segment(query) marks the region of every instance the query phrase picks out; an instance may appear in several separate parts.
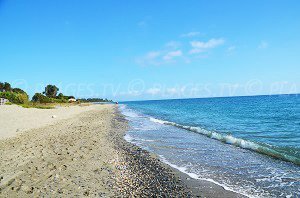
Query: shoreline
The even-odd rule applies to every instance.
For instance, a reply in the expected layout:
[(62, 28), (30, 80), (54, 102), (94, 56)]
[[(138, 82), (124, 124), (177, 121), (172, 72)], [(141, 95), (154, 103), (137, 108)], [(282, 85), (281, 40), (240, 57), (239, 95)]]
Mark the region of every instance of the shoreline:
[[(114, 107), (115, 116), (112, 122), (114, 130), (110, 132), (109, 137), (113, 143), (117, 151), (122, 158), (119, 162), (124, 167), (125, 164), (125, 169), (121, 167), (120, 169), (122, 175), (127, 176), (128, 181), (121, 181), (122, 190), (126, 189), (123, 196), (138, 197), (160, 196), (161, 197), (194, 197), (194, 196), (180, 179), (176, 175), (170, 167), (163, 163), (153, 154), (131, 143), (127, 142), (124, 138), (128, 128), (129, 128), (128, 123), (124, 116), (119, 112), (118, 107)], [(116, 132), (116, 129), (120, 131)]]
[[(54, 122), (44, 122), (36, 127), (28, 129), (8, 138), (4, 137), (0, 140), (0, 196), (20, 196), (24, 197), (41, 196), (87, 196), (110, 197), (148, 196), (185, 197), (244, 197), (238, 194), (226, 190), (212, 183), (194, 179), (164, 163), (154, 154), (148, 152), (126, 141), (124, 137), (129, 126), (127, 121), (115, 105), (92, 105), (78, 112), (71, 108), (61, 109), (70, 111), (67, 117), (62, 117)], [(49, 114), (49, 110), (32, 111), (38, 117), (46, 112)], [(36, 122), (36, 119), (31, 119), (31, 122)]]
[[(218, 198), (244, 198), (248, 196), (246, 196), (241, 194), (230, 190), (227, 190), (223, 187), (219, 185), (212, 182), (193, 178), (186, 173), (182, 172), (169, 164), (160, 159), (160, 157), (155, 154), (151, 153), (150, 152), (149, 156), (160, 163), (160, 165), (170, 170), (171, 174), (175, 175), (175, 176), (179, 182), (183, 183), (183, 184), (191, 193), (192, 197)], [(126, 141), (123, 136), (123, 140), (131, 147), (136, 147), (140, 148), (143, 152), (149, 153), (149, 152), (127, 141)], [(126, 117), (118, 110), (117, 110), (120, 117), (124, 119)], [(124, 132), (125, 136), (126, 132)]]

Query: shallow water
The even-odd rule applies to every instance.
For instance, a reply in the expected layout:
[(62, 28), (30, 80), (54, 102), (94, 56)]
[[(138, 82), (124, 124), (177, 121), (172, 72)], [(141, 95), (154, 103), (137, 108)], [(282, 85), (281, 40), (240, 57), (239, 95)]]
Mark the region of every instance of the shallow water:
[(127, 118), (132, 128), (125, 137), (129, 141), (159, 155), (165, 162), (195, 178), (212, 181), (228, 189), (253, 197), (300, 197), (300, 168), (299, 164), (300, 136), (300, 100), (296, 95), (290, 96), (269, 96), (247, 97), (203, 99), (174, 100), (131, 102), (120, 105), (120, 109)]

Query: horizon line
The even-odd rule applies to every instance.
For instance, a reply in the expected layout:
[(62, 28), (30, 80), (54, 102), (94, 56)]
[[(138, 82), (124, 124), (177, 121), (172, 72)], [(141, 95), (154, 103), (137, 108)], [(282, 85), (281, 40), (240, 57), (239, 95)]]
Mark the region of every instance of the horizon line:
[(246, 95), (230, 96), (223, 96), (207, 97), (203, 97), (187, 98), (175, 98), (165, 99), (161, 99), (139, 100), (122, 101), (118, 101), (119, 103), (128, 102), (138, 102), (151, 101), (155, 101), (172, 100), (180, 100), (197, 99), (207, 99), (222, 98), (226, 98), (243, 97), (251, 97), (268, 96), (276, 96), (293, 95), (299, 95), (300, 93), (286, 93), (284, 94), (266, 94), (250, 95)]

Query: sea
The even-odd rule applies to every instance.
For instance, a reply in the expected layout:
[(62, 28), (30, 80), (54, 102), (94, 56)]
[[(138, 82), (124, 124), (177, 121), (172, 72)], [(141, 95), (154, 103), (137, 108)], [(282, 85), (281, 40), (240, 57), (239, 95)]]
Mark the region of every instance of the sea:
[(124, 138), (128, 141), (159, 156), (163, 162), (196, 179), (209, 181), (221, 186), (226, 189), (250, 197), (300, 197), (300, 95), (270, 95), (266, 96), (231, 97), (209, 98), (160, 100), (124, 102), (119, 105), (120, 110), (129, 122), (130, 128)]

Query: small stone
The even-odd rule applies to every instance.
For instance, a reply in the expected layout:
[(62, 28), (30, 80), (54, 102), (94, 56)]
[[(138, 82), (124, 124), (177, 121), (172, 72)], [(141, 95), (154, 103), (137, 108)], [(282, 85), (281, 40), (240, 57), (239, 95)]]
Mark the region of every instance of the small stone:
[(52, 115), (52, 118), (56, 118), (57, 116), (56, 115)]

